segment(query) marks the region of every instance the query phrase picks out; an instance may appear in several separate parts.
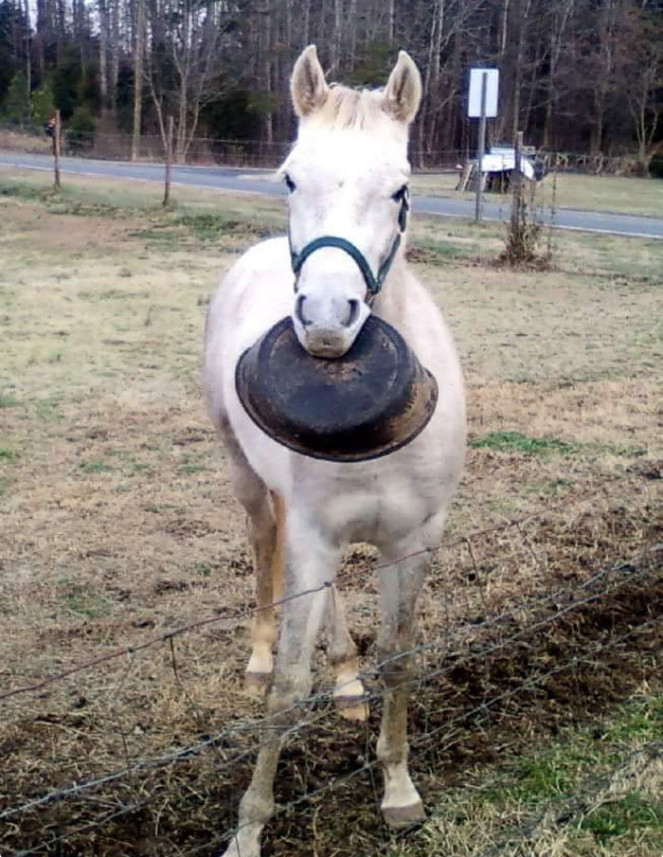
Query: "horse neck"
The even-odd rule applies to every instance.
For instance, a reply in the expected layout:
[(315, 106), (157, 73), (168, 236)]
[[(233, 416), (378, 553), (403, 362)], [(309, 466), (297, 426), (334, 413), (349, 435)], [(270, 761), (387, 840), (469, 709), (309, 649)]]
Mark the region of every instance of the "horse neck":
[(399, 320), (403, 318), (407, 296), (406, 284), (409, 272), (405, 256), (405, 252), (402, 248), (397, 255), (380, 293), (375, 299), (372, 310), (375, 314), (395, 327), (399, 328)]

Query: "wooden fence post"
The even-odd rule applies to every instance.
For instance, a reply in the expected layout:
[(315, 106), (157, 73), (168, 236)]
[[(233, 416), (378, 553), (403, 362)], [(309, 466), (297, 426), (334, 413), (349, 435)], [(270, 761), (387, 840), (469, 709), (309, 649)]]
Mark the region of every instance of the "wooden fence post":
[(54, 183), (53, 187), (54, 191), (59, 192), (61, 188), (60, 171), (60, 159), (61, 137), (61, 116), (60, 111), (58, 108), (55, 112), (55, 123), (53, 139), (54, 173)]
[(516, 137), (514, 149), (514, 169), (512, 174), (513, 190), (511, 218), (511, 227), (513, 236), (519, 236), (522, 229), (523, 185), (522, 178), (522, 157), (523, 135), (523, 131), (518, 131)]
[(163, 208), (169, 205), (170, 196), (171, 170), (173, 146), (173, 134), (174, 120), (172, 114), (168, 118), (167, 132), (166, 149), (165, 174), (165, 182), (163, 202)]

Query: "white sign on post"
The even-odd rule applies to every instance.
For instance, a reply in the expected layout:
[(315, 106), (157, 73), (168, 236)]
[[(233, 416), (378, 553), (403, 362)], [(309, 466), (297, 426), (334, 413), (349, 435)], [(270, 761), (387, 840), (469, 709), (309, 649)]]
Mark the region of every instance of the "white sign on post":
[(497, 117), (498, 97), (499, 73), (498, 69), (490, 69), (472, 68), (470, 72), (470, 81), (468, 105), (468, 118), (480, 118), (482, 114), (481, 110), (482, 90), (482, 81), (484, 74), (486, 77), (485, 118), (493, 118)]

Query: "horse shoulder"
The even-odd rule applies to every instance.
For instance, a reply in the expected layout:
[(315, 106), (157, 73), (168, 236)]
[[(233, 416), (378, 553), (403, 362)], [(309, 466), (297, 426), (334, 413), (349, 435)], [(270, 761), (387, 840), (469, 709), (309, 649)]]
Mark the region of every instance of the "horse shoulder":
[(224, 276), (211, 300), (206, 322), (203, 379), (209, 410), (214, 420), (225, 414), (224, 390), (229, 378), (234, 378), (234, 368), (239, 356), (274, 324), (290, 312), (293, 290), (293, 275), (291, 270), (287, 237), (267, 239), (254, 246), (244, 253)]

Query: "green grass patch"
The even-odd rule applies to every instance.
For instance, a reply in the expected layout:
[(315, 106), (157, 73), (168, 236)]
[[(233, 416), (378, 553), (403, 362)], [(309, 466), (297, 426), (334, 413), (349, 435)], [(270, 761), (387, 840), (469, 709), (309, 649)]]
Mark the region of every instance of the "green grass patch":
[(215, 241), (224, 235), (231, 234), (243, 236), (253, 236), (259, 240), (283, 233), (284, 223), (280, 219), (241, 215), (236, 212), (214, 213), (207, 212), (194, 214), (180, 214), (176, 219), (176, 223), (193, 232), (197, 239)]
[(94, 619), (109, 615), (111, 611), (111, 604), (106, 598), (89, 592), (82, 586), (67, 581), (65, 584), (65, 589), (61, 596), (61, 601), (67, 612), (90, 619)]
[[(435, 813), (416, 836), (392, 853), (407, 857), (428, 857), (432, 854), (463, 855), (516, 855), (554, 853), (545, 849), (552, 842), (564, 843), (563, 857), (626, 854), (659, 857), (663, 850), (663, 779), (656, 761), (648, 768), (633, 760), (643, 756), (655, 759), (656, 748), (663, 737), (663, 693), (659, 691), (635, 698), (605, 720), (585, 727), (565, 730), (546, 746), (529, 741), (519, 756), (512, 756), (499, 764), (472, 772), (467, 786), (442, 791)], [(638, 841), (641, 851), (632, 850), (631, 843)]]
[(88, 474), (112, 472), (113, 468), (110, 464), (102, 460), (92, 460), (80, 463), (79, 467), (82, 472)]
[(4, 447), (0, 447), (0, 462), (13, 462), (17, 460), (18, 456), (16, 452), (8, 448)]
[(209, 468), (203, 465), (199, 464), (191, 463), (180, 465), (179, 470), (181, 474), (186, 475), (193, 475), (198, 473), (207, 471)]
[(473, 256), (473, 246), (466, 244), (458, 244), (426, 237), (417, 237), (412, 243), (407, 253), (408, 260), (415, 263), (422, 264), (448, 265), (461, 260), (467, 260)]
[(571, 454), (579, 449), (576, 444), (571, 444), (554, 437), (545, 437), (537, 438), (528, 436), (518, 431), (496, 431), (480, 437), (469, 438), (469, 446), (476, 449), (483, 448), (503, 452), (517, 452), (529, 455), (539, 455), (554, 452), (565, 454)]
[[(583, 454), (594, 456), (609, 454), (617, 456), (641, 456), (647, 453), (646, 449), (638, 447), (629, 447), (616, 444), (611, 444), (591, 442), (568, 442), (552, 436), (532, 437), (518, 431), (505, 431), (491, 432), (483, 436), (469, 438), (468, 445), (474, 449), (488, 449), (501, 452), (516, 453), (527, 455), (546, 455), (555, 453), (563, 455), (574, 455)], [(553, 484), (548, 486), (548, 490), (554, 491), (561, 487), (568, 487), (566, 480), (558, 480)]]
[(611, 839), (617, 837), (622, 837), (635, 831), (648, 830), (653, 833), (660, 832), (663, 836), (663, 804), (653, 802), (647, 796), (636, 791), (621, 800), (604, 804), (580, 821), (579, 829), (592, 833), (597, 842), (603, 845)]
[(45, 422), (56, 422), (62, 420), (63, 416), (61, 411), (62, 397), (59, 393), (53, 395), (37, 399), (34, 403), (34, 409), (38, 419)]
[(663, 693), (642, 701), (633, 703), (630, 707), (627, 716), (605, 724), (601, 737), (606, 742), (615, 744), (642, 741), (663, 740)]
[(8, 184), (4, 175), (3, 180), (0, 184), (0, 197), (15, 198), (30, 200), (34, 200), (46, 202), (49, 198), (53, 196), (53, 191), (44, 187), (36, 186), (27, 183), (12, 181)]
[(197, 574), (203, 577), (207, 578), (211, 576), (212, 572), (212, 567), (207, 563), (199, 561), (196, 561), (193, 566), (193, 571)]

